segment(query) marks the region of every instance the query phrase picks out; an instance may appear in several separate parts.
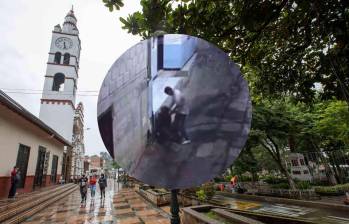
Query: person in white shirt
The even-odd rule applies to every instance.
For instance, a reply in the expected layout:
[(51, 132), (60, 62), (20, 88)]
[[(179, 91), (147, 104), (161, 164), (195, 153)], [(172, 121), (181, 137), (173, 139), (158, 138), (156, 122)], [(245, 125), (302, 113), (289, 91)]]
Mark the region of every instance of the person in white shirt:
[(172, 107), (172, 112), (175, 113), (175, 119), (174, 124), (175, 122), (176, 129), (181, 139), (181, 144), (188, 144), (191, 142), (186, 132), (185, 126), (185, 122), (186, 118), (189, 113), (189, 109), (186, 103), (186, 101), (183, 95), (180, 91), (181, 90), (171, 88), (171, 87), (166, 86), (168, 87), (165, 87), (164, 92), (168, 95), (172, 97), (174, 104), (173, 109)]

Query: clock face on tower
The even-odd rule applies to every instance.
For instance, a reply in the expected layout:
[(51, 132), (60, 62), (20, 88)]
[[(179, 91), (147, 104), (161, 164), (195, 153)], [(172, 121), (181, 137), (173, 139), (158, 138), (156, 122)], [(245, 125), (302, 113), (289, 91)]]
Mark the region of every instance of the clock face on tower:
[(66, 37), (61, 37), (57, 39), (56, 38), (55, 45), (59, 48), (65, 50), (70, 49), (73, 45), (73, 41), (70, 39)]

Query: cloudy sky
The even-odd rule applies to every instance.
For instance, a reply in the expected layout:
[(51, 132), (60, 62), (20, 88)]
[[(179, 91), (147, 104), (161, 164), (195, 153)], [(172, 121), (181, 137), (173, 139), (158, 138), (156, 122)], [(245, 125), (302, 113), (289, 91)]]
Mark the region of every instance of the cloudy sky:
[[(121, 10), (110, 13), (100, 0), (37, 0), (33, 1), (23, 0), (15, 1), (0, 1), (0, 88), (35, 115), (39, 115), (41, 92), (43, 86), (49, 49), (53, 27), (57, 24), (62, 24), (67, 13), (73, 4), (75, 14), (78, 20), (78, 25), (82, 47), (78, 85), (78, 91), (94, 91), (98, 91), (108, 70), (116, 59), (126, 50), (142, 39), (132, 35), (121, 29), (120, 16), (124, 17), (133, 12), (141, 9), (139, 0), (125, 1), (125, 5)], [(89, 93), (96, 96), (82, 96), (83, 92), (77, 97), (77, 102), (82, 101), (85, 107), (85, 127), (90, 129), (85, 131), (85, 143), (86, 153), (90, 155), (97, 154), (102, 151), (106, 151), (99, 134), (96, 118), (97, 92)]]

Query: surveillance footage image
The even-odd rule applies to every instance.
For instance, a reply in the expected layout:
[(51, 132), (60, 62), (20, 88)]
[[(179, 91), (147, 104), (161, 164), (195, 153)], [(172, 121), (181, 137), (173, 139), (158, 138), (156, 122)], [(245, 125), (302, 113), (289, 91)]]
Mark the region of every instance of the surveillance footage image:
[(129, 49), (117, 59), (108, 72), (101, 87), (97, 107), (99, 129), (104, 143), (107, 149), (115, 158), (118, 164), (131, 176), (150, 185), (164, 187), (170, 189), (179, 189), (197, 186), (210, 180), (225, 170), (238, 156), (245, 143), (250, 130), (251, 116), (251, 103), (247, 83), (242, 76), (238, 68), (222, 50), (202, 39), (186, 35), (172, 34), (168, 34), (150, 38), (139, 43)]
[(349, 0), (308, 1), (304, 0), (67, 0), (6, 1), (2, 0), (0, 7), (0, 223), (11, 224), (271, 224), (349, 224)]

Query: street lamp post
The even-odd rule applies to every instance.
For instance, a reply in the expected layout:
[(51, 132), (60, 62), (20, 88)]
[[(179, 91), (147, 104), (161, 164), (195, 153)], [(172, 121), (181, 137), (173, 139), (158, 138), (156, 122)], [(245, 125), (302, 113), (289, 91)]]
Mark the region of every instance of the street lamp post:
[(179, 205), (177, 196), (179, 191), (178, 189), (174, 189), (172, 190), (171, 191), (171, 224), (180, 224), (179, 209)]

